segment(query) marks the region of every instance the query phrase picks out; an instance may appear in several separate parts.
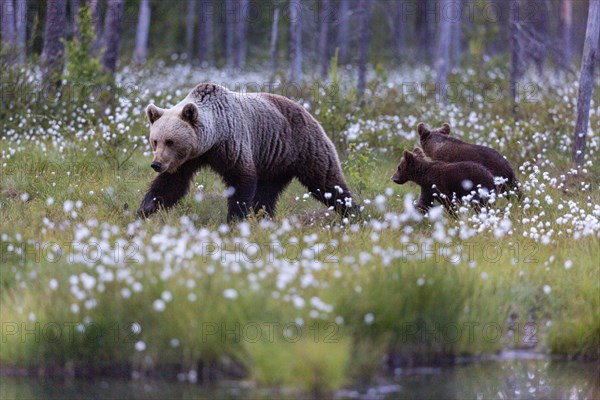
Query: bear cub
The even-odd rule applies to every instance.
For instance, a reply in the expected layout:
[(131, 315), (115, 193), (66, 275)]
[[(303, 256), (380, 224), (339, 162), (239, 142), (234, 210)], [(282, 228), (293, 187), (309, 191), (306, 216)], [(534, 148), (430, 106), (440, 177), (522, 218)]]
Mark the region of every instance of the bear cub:
[(449, 136), (451, 129), (449, 123), (444, 123), (442, 127), (437, 129), (428, 129), (424, 123), (419, 123), (417, 128), (420, 139), (421, 146), (427, 156), (434, 160), (447, 162), (451, 163), (456, 162), (468, 161), (475, 162), (482, 165), (489, 170), (494, 177), (499, 177), (503, 178), (505, 182), (502, 186), (502, 192), (509, 194), (513, 191), (519, 196), (518, 183), (513, 169), (509, 162), (497, 151), (489, 147), (468, 143), (456, 138)]
[(448, 211), (453, 212), (454, 204), (461, 201), (464, 196), (472, 196), (471, 203), (477, 206), (486, 204), (490, 193), (496, 189), (493, 175), (482, 165), (468, 161), (464, 162), (448, 163), (440, 161), (430, 161), (425, 159), (425, 155), (420, 148), (416, 148), (411, 152), (405, 150), (401, 161), (396, 172), (391, 179), (398, 184), (403, 184), (412, 181), (421, 187), (421, 194), (416, 208), (425, 211), (430, 207), (436, 199), (445, 206)]

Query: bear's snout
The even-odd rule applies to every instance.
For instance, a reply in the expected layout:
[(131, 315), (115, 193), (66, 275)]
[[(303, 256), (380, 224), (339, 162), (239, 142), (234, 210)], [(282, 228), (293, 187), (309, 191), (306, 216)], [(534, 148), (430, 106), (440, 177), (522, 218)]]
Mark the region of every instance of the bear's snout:
[(160, 162), (154, 161), (151, 164), (151, 168), (157, 172), (160, 172), (162, 168), (162, 164)]

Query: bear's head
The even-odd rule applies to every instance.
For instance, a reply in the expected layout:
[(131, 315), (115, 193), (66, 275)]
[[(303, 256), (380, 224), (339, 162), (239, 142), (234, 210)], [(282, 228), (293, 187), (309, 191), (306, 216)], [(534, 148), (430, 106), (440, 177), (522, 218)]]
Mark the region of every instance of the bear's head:
[(436, 129), (430, 129), (422, 122), (418, 124), (417, 129), (421, 143), (428, 140), (431, 135), (438, 133), (446, 136), (450, 136), (451, 128), (448, 123), (444, 123), (440, 128)]
[(415, 154), (408, 151), (404, 149), (403, 157), (398, 165), (396, 173), (391, 177), (392, 181), (398, 184), (403, 184), (407, 182), (412, 179), (414, 170), (418, 159), (425, 157), (422, 153)]
[(198, 108), (194, 103), (188, 103), (181, 107), (176, 107), (169, 109), (162, 109), (151, 104), (145, 109), (150, 125), (149, 141), (152, 147), (154, 156), (151, 166), (158, 173), (168, 172), (173, 173), (186, 161), (199, 155), (199, 143), (198, 139), (201, 126)]

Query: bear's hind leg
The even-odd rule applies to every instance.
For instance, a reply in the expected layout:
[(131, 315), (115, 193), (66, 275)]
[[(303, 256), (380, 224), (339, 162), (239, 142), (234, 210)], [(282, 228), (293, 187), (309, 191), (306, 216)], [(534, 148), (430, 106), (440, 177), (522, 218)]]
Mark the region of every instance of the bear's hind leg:
[(263, 209), (268, 216), (272, 218), (275, 214), (276, 204), (280, 195), (290, 182), (292, 178), (284, 178), (272, 181), (258, 181), (257, 187), (253, 202), (253, 209), (256, 214)]
[(257, 179), (255, 174), (249, 173), (238, 173), (225, 176), (224, 179), (225, 183), (229, 188), (233, 188), (233, 192), (228, 198), (228, 212), (227, 219), (228, 223), (234, 222), (245, 217), (252, 208), (257, 186)]
[(196, 171), (200, 168), (201, 164), (198, 160), (189, 160), (179, 167), (175, 173), (169, 173), (165, 172), (158, 175), (152, 182), (137, 211), (137, 215), (146, 217), (156, 212), (161, 207), (169, 208), (173, 206), (188, 192), (190, 183)]

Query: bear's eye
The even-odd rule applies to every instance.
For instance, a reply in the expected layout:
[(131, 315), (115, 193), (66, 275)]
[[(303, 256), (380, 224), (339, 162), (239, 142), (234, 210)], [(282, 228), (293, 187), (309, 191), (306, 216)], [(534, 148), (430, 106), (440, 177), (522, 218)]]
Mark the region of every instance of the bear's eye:
[(170, 147), (171, 146), (173, 145), (173, 141), (169, 139), (170, 140), (166, 140), (165, 142), (166, 146)]

